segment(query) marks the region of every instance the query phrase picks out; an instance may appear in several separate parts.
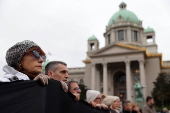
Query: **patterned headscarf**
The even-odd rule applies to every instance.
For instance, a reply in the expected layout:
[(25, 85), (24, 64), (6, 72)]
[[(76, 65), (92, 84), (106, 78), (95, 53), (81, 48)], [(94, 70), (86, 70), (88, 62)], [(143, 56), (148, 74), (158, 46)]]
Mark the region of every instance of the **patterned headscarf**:
[(24, 53), (34, 47), (39, 47), (37, 44), (32, 41), (26, 40), (24, 40), (24, 41), (16, 43), (16, 44), (9, 48), (7, 52), (6, 53), (6, 61), (8, 65), (16, 69), (19, 68), (19, 65), (24, 55)]

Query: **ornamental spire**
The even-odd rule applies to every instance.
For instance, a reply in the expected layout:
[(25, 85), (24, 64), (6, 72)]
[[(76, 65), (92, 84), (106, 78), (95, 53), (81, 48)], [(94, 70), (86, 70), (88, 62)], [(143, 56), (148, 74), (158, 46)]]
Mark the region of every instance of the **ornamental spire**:
[(126, 3), (123, 2), (119, 5), (120, 9), (126, 9), (126, 5), (127, 7)]

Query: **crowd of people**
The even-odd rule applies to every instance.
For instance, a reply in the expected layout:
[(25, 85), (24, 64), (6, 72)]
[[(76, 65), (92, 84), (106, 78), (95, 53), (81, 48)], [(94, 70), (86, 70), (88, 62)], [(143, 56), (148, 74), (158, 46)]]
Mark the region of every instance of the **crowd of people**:
[[(142, 109), (139, 109), (139, 108), (136, 104), (131, 102), (127, 100), (121, 102), (120, 98), (117, 96), (108, 95), (102, 94), (98, 91), (94, 90), (87, 90), (86, 95), (86, 100), (81, 100), (80, 96), (81, 92), (81, 90), (79, 87), (78, 83), (75, 81), (68, 81), (69, 76), (68, 71), (67, 65), (65, 62), (59, 61), (52, 61), (47, 64), (45, 68), (45, 72), (46, 73), (42, 74), (42, 63), (46, 60), (46, 56), (44, 51), (35, 43), (33, 41), (25, 40), (26, 41), (19, 42), (9, 48), (6, 54), (6, 60), (7, 64), (3, 68), (3, 72), (4, 70), (5, 74), (3, 78), (0, 78), (0, 82), (11, 82), (21, 80), (38, 80), (42, 82), (40, 83), (44, 85), (48, 85), (49, 78), (50, 79), (60, 81), (63, 89), (67, 95), (71, 98), (74, 103), (75, 101), (75, 106), (80, 113), (82, 109), (78, 109), (81, 108), (78, 104), (79, 101), (85, 102), (95, 108), (95, 107), (108, 110), (108, 113), (156, 113), (156, 111), (154, 107), (154, 101), (153, 97), (149, 96), (146, 99), (146, 105), (144, 105)], [(168, 113), (168, 109), (164, 109), (162, 113)]]

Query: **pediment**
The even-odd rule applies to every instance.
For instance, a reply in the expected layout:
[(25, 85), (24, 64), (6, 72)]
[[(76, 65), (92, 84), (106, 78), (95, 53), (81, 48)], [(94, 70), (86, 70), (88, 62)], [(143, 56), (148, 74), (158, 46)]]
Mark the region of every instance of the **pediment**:
[(125, 54), (135, 52), (140, 52), (145, 50), (143, 48), (139, 49), (141, 48), (139, 47), (128, 45), (124, 45), (126, 46), (116, 44), (114, 45), (110, 45), (112, 46), (105, 47), (99, 50), (91, 55), (89, 56), (96, 56), (107, 55), (111, 54), (109, 55), (114, 54)]

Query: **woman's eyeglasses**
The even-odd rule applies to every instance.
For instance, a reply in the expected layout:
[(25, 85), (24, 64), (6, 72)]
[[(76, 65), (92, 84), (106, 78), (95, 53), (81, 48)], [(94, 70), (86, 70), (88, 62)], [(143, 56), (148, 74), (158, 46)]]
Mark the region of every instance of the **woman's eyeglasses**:
[(102, 100), (102, 97), (98, 97), (95, 99), (99, 99)]
[(45, 63), (46, 59), (46, 56), (44, 55), (40, 55), (40, 53), (38, 51), (34, 50), (32, 51), (35, 58), (38, 59), (41, 57), (44, 61)]
[(75, 91), (80, 90), (81, 90), (81, 89), (77, 87), (72, 90), (77, 90)]

